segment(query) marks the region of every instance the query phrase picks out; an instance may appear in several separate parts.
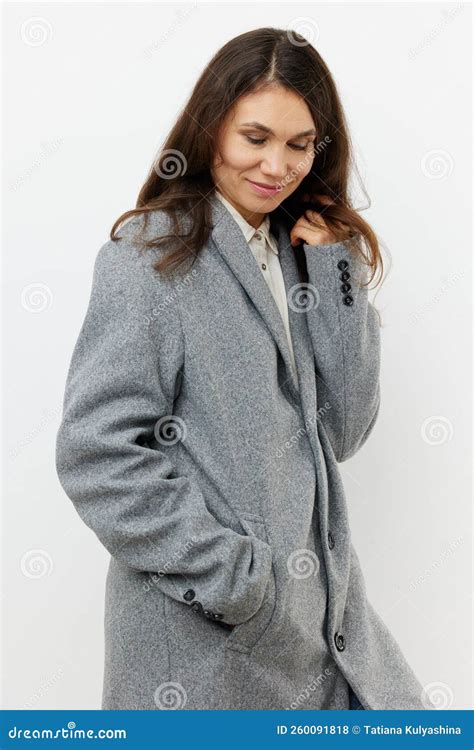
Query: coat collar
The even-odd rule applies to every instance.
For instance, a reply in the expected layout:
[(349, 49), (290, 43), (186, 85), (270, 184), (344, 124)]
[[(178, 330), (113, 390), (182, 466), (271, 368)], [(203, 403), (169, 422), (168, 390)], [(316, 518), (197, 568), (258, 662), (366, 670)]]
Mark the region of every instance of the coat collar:
[(226, 198), (225, 198), (216, 187), (215, 192), (216, 197), (226, 206), (229, 212), (233, 217), (241, 229), (248, 244), (258, 230), (262, 234), (263, 234), (269, 246), (274, 253), (278, 256), (278, 247), (272, 239), (270, 232), (270, 215), (267, 213), (257, 230), (244, 219), (244, 218)]
[[(286, 367), (286, 380), (298, 401), (298, 383), (292, 367), (286, 333), (279, 309), (238, 224), (216, 195), (212, 194), (209, 199), (211, 207), (211, 237), (218, 250), (248, 295), (253, 304), (260, 314), (277, 345)], [(282, 221), (272, 221), (271, 231), (278, 245), (280, 261), (288, 300), (295, 299), (294, 289), (301, 281), (295, 257), (295, 251), (291, 244), (288, 230)], [(300, 389), (308, 368), (312, 369), (312, 358), (310, 354), (306, 316), (303, 312), (294, 310), (291, 303), (288, 308), (290, 328), (296, 363), (299, 374)], [(299, 251), (304, 252), (300, 246)]]

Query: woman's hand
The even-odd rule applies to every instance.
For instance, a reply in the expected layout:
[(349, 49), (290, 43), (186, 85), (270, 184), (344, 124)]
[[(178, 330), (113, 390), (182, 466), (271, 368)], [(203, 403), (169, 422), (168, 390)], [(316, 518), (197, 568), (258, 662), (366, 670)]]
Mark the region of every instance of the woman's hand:
[[(290, 232), (291, 245), (294, 246), (301, 241), (305, 242), (310, 245), (330, 244), (336, 241), (334, 234), (330, 231), (325, 222), (322, 213), (314, 210), (306, 210), (304, 214), (296, 223)], [(323, 204), (330, 205), (334, 203), (328, 196), (314, 196), (317, 202)], [(304, 195), (304, 200), (309, 200), (308, 196)]]

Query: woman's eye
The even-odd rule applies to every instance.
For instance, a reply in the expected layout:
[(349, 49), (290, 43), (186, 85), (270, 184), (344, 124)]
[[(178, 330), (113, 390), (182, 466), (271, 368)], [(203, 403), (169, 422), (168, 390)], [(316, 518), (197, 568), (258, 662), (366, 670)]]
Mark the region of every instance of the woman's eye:
[[(266, 139), (255, 139), (249, 136), (246, 136), (247, 140), (251, 143), (255, 145), (260, 145), (264, 143)], [(294, 144), (290, 144), (290, 147), (296, 150), (302, 151), (306, 149), (306, 145), (304, 146), (299, 146)]]

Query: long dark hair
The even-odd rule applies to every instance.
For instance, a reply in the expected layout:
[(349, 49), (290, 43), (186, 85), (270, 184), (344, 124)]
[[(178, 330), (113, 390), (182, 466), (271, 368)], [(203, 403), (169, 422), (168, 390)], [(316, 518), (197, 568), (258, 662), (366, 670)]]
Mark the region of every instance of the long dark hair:
[[(383, 263), (376, 234), (353, 206), (349, 190), (349, 179), (352, 167), (357, 172), (345, 117), (335, 83), (326, 64), (311, 44), (297, 32), (267, 27), (244, 33), (230, 40), (215, 54), (202, 73), (181, 113), (162, 146), (139, 193), (135, 208), (125, 212), (114, 223), (110, 235), (112, 240), (118, 239), (116, 232), (121, 223), (138, 214), (144, 214), (143, 230), (140, 236), (146, 248), (166, 244), (167, 252), (154, 262), (155, 271), (165, 274), (174, 272), (188, 260), (192, 262), (207, 241), (211, 227), (209, 197), (215, 188), (210, 171), (221, 125), (227, 114), (240, 97), (270, 86), (280, 85), (304, 98), (316, 125), (315, 157), (311, 170), (293, 193), (273, 211), (290, 229), (309, 207), (320, 211), (337, 240), (350, 240), (350, 249), (360, 255), (371, 271), (369, 284), (377, 271), (382, 275)], [(149, 213), (158, 209), (164, 210), (171, 220), (171, 233), (143, 240)], [(332, 200), (332, 205), (322, 205), (313, 198), (322, 195)]]

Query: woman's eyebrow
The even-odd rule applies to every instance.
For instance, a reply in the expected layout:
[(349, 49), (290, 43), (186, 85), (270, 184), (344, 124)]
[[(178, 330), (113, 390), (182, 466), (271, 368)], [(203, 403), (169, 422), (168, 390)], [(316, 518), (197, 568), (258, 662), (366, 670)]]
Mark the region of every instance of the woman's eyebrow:
[[(243, 126), (251, 126), (257, 128), (270, 134), (274, 135), (274, 131), (268, 127), (262, 124), (255, 121), (250, 122), (245, 122), (240, 124)], [(316, 135), (316, 129), (310, 129), (299, 133), (292, 137), (295, 138), (304, 136), (309, 135)]]

